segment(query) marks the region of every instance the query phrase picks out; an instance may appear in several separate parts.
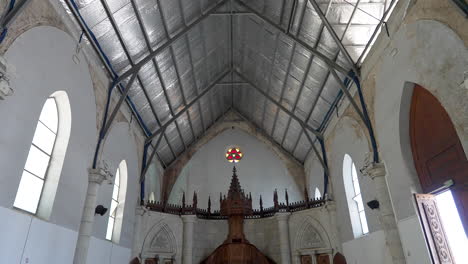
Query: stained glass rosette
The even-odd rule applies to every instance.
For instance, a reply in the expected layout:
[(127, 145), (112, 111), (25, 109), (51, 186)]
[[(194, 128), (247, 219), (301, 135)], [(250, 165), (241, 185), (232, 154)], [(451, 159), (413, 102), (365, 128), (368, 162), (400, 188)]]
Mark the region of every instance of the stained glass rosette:
[(243, 155), (243, 154), (239, 148), (235, 147), (236, 148), (229, 148), (226, 153), (225, 156), (228, 162), (233, 163), (237, 163), (242, 159)]

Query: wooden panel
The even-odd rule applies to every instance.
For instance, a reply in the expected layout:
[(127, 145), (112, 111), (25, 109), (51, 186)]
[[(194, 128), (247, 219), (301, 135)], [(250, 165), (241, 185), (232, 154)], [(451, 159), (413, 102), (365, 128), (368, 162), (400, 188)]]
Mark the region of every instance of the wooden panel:
[(416, 201), (419, 215), (421, 220), (424, 232), (432, 260), (434, 264), (455, 264), (453, 258), (446, 236), (439, 214), (435, 197), (435, 195), (425, 194), (415, 194)]
[(338, 253), (340, 252), (336, 253), (333, 259), (333, 264), (347, 264), (345, 257), (340, 253)]
[(414, 162), (416, 168), (423, 192), (429, 193), (443, 186), (444, 182), (450, 179), (454, 181), (454, 185), (452, 189), (452, 193), (465, 229), (465, 233), (468, 233), (468, 161), (455, 129), (446, 111), (437, 99), (429, 91), (418, 85), (416, 85), (413, 92), (410, 116), (410, 134), (411, 144)]
[(309, 255), (302, 255), (301, 258), (301, 264), (312, 264), (312, 257)]
[(317, 255), (317, 264), (330, 264), (330, 258), (328, 254), (319, 254), (321, 255)]

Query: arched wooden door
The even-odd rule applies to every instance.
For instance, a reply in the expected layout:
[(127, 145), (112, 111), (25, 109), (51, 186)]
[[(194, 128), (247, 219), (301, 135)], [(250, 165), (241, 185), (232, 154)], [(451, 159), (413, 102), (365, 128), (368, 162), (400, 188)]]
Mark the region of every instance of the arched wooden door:
[(410, 134), (412, 150), (414, 162), (422, 188), (425, 193), (431, 192), (441, 187), (448, 180), (453, 180), (454, 186), (451, 188), (454, 199), (466, 232), (468, 235), (468, 161), (453, 124), (444, 108), (437, 99), (429, 91), (416, 84), (413, 92), (410, 116)]

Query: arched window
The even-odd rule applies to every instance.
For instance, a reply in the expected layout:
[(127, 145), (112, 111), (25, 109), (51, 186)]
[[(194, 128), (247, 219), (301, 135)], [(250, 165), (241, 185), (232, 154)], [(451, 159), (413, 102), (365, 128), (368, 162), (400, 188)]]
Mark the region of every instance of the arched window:
[(315, 194), (314, 195), (315, 199), (320, 199), (321, 198), (321, 194), (319, 189), (318, 188), (317, 186), (315, 189)]
[(27, 159), (23, 170), (22, 175), (14, 203), (14, 207), (40, 216), (45, 219), (49, 218), (56, 192), (70, 133), (71, 125), (71, 113), (67, 94), (62, 90), (51, 95), (46, 101), (41, 111)]
[(118, 243), (120, 236), (120, 232), (122, 224), (123, 212), (124, 207), (124, 203), (126, 192), (127, 167), (125, 161), (122, 161), (119, 166), (115, 174), (115, 178), (113, 188), (111, 203), (110, 207), (108, 223), (106, 235), (106, 239)]
[(365, 234), (369, 232), (361, 193), (361, 189), (359, 183), (358, 176), (355, 164), (350, 156), (346, 154), (344, 158), (343, 167), (343, 173), (345, 190), (349, 208), (352, 227), (355, 238)]

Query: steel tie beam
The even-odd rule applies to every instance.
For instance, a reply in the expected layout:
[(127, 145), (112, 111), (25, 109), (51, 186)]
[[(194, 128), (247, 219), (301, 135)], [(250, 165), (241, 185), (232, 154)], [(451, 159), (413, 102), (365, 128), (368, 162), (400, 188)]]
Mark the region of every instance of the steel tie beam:
[(156, 153), (160, 143), (163, 137), (165, 130), (160, 133), (158, 138), (154, 147), (152, 145), (153, 149), (153, 150), (149, 157), (141, 176), (140, 181), (141, 183), (145, 178), (145, 176), (148, 169)]
[(246, 121), (253, 125), (262, 136), (269, 140), (272, 144), (276, 145), (279, 149), (289, 156), (291, 156), (293, 160), (302, 165), (303, 163), (302, 161), (298, 160), (295, 156), (290, 153), (276, 142), (268, 133), (261, 128), (255, 125), (255, 123), (249, 118), (245, 116), (245, 115), (234, 109), (231, 109), (235, 112), (242, 118)]
[[(0, 23), (1, 27), (0, 29), (4, 30), (3, 29), (8, 27), (16, 18), (29, 3), (33, 1), (27, 0), (23, 0), (15, 5), (11, 11), (7, 12), (5, 16), (3, 18)], [(7, 9), (8, 9), (8, 7), (4, 7)]]
[(162, 129), (166, 127), (181, 115), (184, 113), (194, 104), (202, 97), (208, 92), (221, 80), (231, 71), (227, 70), (226, 70), (218, 77), (217, 77), (215, 81), (211, 83), (208, 87), (186, 106), (174, 116), (160, 128), (154, 132), (151, 136), (147, 138), (146, 142), (148, 142), (152, 140), (155, 136), (155, 134), (159, 133)]
[[(314, 109), (322, 92), (324, 88), (329, 75), (328, 71), (324, 82), (323, 84), (322, 84), (317, 97), (315, 99), (312, 105), (312, 107), (309, 113), (306, 118), (305, 122), (308, 123)], [(325, 27), (323, 23), (320, 25), (319, 38), (317, 41), (314, 46), (314, 48), (317, 48), (319, 44)], [(307, 7), (307, 2), (305, 2), (304, 5), (304, 9), (297, 33), (295, 34), (299, 35), (301, 30), (303, 17), (304, 18)], [(296, 99), (295, 105), (297, 106), (297, 104), (305, 84), (305, 78), (304, 81), (301, 85), (301, 88), (298, 96)], [(332, 4), (333, 0), (329, 0), (325, 14), (325, 18), (326, 17), (329, 11)], [(303, 134), (303, 130), (301, 130), (300, 134), (295, 144), (295, 147), (293, 148), (293, 152), (295, 151), (299, 142), (300, 138)], [(335, 62), (338, 56), (338, 55), (337, 55), (333, 58)], [(307, 76), (310, 69), (309, 65), (308, 64)], [(310, 62), (312, 62), (315, 57), (313, 55)], [(310, 148), (309, 151), (310, 153)]]
[(344, 68), (335, 62), (330, 59), (325, 55), (302, 40), (290, 33), (285, 33), (283, 29), (278, 25), (249, 6), (243, 2), (239, 0), (236, 0), (238, 3), (249, 11), (253, 13), (261, 19), (284, 34), (290, 38), (298, 44), (302, 46), (306, 49), (313, 53), (329, 65), (334, 68), (346, 75), (349, 75), (348, 70)]
[(108, 131), (116, 115), (120, 108), (120, 107), (127, 96), (133, 84), (136, 79), (137, 75), (137, 73), (134, 73), (127, 84), (127, 85), (124, 91), (120, 97), (110, 116), (107, 120), (101, 134), (102, 137), (107, 134)]
[(311, 145), (311, 147), (314, 152), (318, 158), (323, 168), (327, 175), (329, 170), (327, 165), (324, 161), (324, 160), (315, 146), (314, 142), (306, 130), (306, 129), (303, 125), (302, 128), (309, 141)]
[(341, 80), (338, 75), (334, 69), (331, 68), (329, 69), (334, 78), (336, 79), (339, 84), (339, 86), (342, 91), (348, 99), (352, 105), (355, 110), (356, 110), (358, 114), (367, 126), (367, 119), (355, 101), (350, 93), (347, 88)]
[(293, 118), (297, 121), (302, 125), (308, 129), (318, 137), (323, 139), (323, 135), (319, 132), (303, 122), (303, 121), (296, 116), (283, 106), (277, 102), (270, 96), (251, 82), (238, 72), (237, 73), (238, 75), (247, 82), (255, 89), (259, 92), (265, 97), (269, 100), (273, 102), (274, 104)]
[(174, 43), (202, 21), (212, 13), (224, 4), (228, 0), (223, 0), (211, 8), (204, 14), (188, 26), (179, 32), (173, 37), (169, 39), (157, 49), (151, 52), (140, 61), (133, 67), (124, 73), (116, 80), (117, 84), (131, 75), (136, 71), (137, 71), (156, 56)]
[[(314, 8), (316, 12), (320, 17), (327, 28), (329, 32), (339, 47), (341, 51), (344, 55), (345, 57), (351, 65), (354, 72), (355, 72), (356, 76), (359, 76), (359, 72), (354, 61), (352, 59), (340, 39), (324, 14), (315, 0), (308, 0), (312, 5)], [(330, 62), (329, 65), (331, 65)]]

